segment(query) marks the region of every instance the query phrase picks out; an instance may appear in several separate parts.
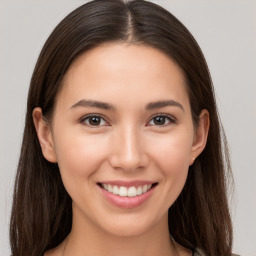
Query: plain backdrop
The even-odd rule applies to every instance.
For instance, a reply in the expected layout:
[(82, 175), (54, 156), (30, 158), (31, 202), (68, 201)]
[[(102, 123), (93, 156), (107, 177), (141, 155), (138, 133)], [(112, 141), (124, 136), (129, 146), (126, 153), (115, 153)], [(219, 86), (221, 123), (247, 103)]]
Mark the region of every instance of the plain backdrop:
[[(196, 38), (203, 51), (208, 62), (217, 94), (217, 99), (220, 112), (230, 145), (232, 163), (235, 182), (235, 189), (234, 198), (231, 204), (234, 227), (234, 251), (244, 256), (256, 256), (256, 119), (256, 1), (240, 0), (178, 0), (160, 0), (155, 2), (165, 7), (184, 23)], [(12, 197), (13, 186), (23, 131), (27, 92), (32, 72), (39, 53), (45, 41), (52, 30), (62, 18), (72, 10), (85, 2), (80, 0), (0, 0), (0, 231), (0, 256), (10, 255), (8, 231)]]

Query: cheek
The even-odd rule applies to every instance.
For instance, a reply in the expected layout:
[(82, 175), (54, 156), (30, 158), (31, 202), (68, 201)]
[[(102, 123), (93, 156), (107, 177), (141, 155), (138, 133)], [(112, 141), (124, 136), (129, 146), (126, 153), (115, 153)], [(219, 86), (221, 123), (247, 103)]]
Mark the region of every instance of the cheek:
[(73, 183), (84, 181), (90, 176), (92, 176), (97, 170), (101, 164), (104, 159), (103, 152), (105, 152), (105, 146), (104, 142), (100, 143), (100, 141), (93, 136), (87, 136), (77, 131), (72, 132), (72, 130), (62, 130), (62, 132), (55, 136), (55, 140), (54, 141), (58, 164), (63, 181), (64, 185), (68, 186)]
[(155, 161), (161, 168), (166, 174), (173, 173), (179, 173), (183, 170), (188, 168), (190, 161), (192, 147), (193, 135), (192, 133), (187, 131), (181, 132), (180, 131), (169, 135), (160, 136), (154, 138), (154, 141), (151, 141), (150, 144), (155, 146), (150, 147), (150, 153), (152, 157)]
[(155, 147), (151, 149), (151, 155), (158, 171), (161, 172), (162, 182), (164, 184), (162, 194), (166, 196), (162, 199), (166, 201), (168, 208), (176, 200), (183, 188), (186, 181), (190, 162), (192, 142), (193, 136), (186, 133), (176, 134), (173, 136), (169, 136), (158, 141), (154, 143)]
[(161, 155), (159, 153), (158, 157), (158, 161), (156, 161), (159, 166), (159, 168), (165, 178), (165, 180), (169, 187), (178, 189), (179, 187), (183, 187), (187, 176), (189, 165), (189, 155), (190, 157), (189, 150), (189, 146), (188, 148), (184, 147), (179, 143), (175, 143), (175, 144), (170, 143), (169, 145), (165, 147), (165, 149)]

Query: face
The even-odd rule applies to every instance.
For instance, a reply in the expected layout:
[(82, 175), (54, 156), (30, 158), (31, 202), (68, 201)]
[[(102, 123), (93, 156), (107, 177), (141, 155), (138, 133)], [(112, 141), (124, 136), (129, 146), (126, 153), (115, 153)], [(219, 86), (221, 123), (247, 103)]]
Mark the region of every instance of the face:
[(121, 236), (137, 235), (159, 226), (167, 224), (167, 217), (168, 209), (178, 197), (186, 181), (189, 166), (197, 155), (201, 152), (204, 145), (204, 137), (193, 128), (190, 105), (183, 74), (179, 67), (168, 57), (156, 49), (145, 46), (112, 43), (97, 47), (85, 53), (75, 60), (66, 74), (63, 82), (63, 86), (57, 97), (53, 118), (49, 132), (44, 135), (40, 135), (40, 124), (35, 122), (44, 155), (49, 161), (57, 161), (65, 188), (73, 200), (73, 214), (82, 222), (87, 222), (91, 225), (108, 233)]

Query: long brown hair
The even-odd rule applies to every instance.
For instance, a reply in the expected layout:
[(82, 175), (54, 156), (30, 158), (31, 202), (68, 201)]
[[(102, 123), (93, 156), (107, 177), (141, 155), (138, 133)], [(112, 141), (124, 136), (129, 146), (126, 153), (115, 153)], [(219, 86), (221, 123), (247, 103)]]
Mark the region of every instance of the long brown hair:
[(189, 173), (184, 189), (176, 201), (169, 209), (169, 230), (172, 237), (179, 243), (185, 247), (192, 250), (196, 247), (203, 249), (209, 256), (231, 255), (232, 241), (232, 227), (227, 198), (227, 186), (230, 182), (231, 173), (225, 136), (218, 115), (211, 78), (203, 53), (193, 37), (180, 21), (167, 11), (158, 5), (142, 0), (133, 1), (109, 0), (95, 0), (79, 7), (62, 20), (50, 35), (41, 52), (33, 73), (28, 96), (25, 128), (15, 185), (10, 227), (10, 237), (12, 256), (38, 256), (61, 243), (71, 230), (72, 222), (72, 201), (65, 189), (62, 182), (57, 164), (50, 163), (43, 157), (32, 118), (32, 112), (35, 107), (41, 107), (45, 118), (50, 121), (53, 112), (56, 95), (61, 88), (63, 77), (72, 62), (82, 53), (105, 42), (126, 42), (151, 46), (156, 48), (163, 52), (175, 61), (184, 72), (194, 122), (196, 126), (201, 109), (205, 109), (209, 111), (211, 123), (206, 147), (190, 168)]

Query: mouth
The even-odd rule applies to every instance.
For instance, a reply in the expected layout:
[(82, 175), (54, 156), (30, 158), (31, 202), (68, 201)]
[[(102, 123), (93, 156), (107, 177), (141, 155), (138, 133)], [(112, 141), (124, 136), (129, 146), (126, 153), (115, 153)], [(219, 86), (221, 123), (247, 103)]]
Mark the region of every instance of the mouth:
[(139, 196), (146, 193), (157, 185), (157, 183), (153, 183), (141, 185), (125, 186), (121, 186), (117, 184), (101, 183), (97, 183), (100, 187), (112, 194), (117, 195), (121, 197), (134, 197)]
[(141, 205), (149, 199), (154, 192), (156, 187), (157, 187), (158, 183), (146, 182), (132, 182), (134, 183), (128, 182), (120, 182), (116, 181), (114, 182), (101, 182), (97, 183), (97, 184), (101, 191), (104, 198), (109, 202), (115, 206), (122, 208), (133, 208)]

